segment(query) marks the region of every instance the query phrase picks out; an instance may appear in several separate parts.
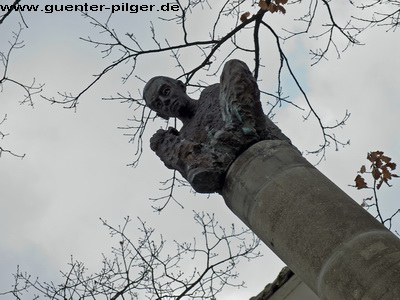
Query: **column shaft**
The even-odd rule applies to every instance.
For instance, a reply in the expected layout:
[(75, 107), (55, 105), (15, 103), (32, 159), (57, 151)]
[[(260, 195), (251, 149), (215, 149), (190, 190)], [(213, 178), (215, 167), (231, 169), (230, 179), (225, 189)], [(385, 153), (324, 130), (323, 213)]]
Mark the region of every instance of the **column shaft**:
[(307, 161), (302, 156), (296, 148), (283, 141), (262, 141), (252, 146), (238, 157), (228, 170), (223, 190), (223, 196), (228, 207), (280, 257), (301, 279), (323, 299), (337, 300), (342, 299), (356, 299), (387, 300), (400, 299), (400, 240)]

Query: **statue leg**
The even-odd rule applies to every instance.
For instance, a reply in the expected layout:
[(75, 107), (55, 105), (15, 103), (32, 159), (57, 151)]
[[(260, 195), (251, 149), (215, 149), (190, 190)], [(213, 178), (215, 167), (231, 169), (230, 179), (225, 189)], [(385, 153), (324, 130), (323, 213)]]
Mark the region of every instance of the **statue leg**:
[(256, 81), (252, 75), (246, 64), (238, 60), (230, 60), (225, 65), (221, 76), (220, 97), (220, 104), (222, 111), (222, 115), (228, 129), (238, 130), (242, 132), (247, 143), (256, 141), (260, 139), (259, 134), (260, 129), (266, 127), (264, 116), (260, 100), (260, 93)]
[(204, 144), (194, 143), (190, 141), (184, 140), (177, 144), (168, 156), (168, 161), (164, 161), (165, 165), (170, 168), (178, 170), (181, 174), (191, 185), (196, 192), (203, 193), (208, 193), (221, 192), (226, 171), (231, 161), (230, 156), (223, 152), (217, 152), (212, 148)]

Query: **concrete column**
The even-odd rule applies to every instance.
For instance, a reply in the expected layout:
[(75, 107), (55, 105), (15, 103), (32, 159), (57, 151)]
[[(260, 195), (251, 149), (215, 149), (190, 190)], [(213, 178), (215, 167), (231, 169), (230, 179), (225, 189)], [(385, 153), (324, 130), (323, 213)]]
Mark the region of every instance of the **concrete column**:
[(306, 160), (301, 155), (296, 148), (283, 141), (262, 141), (252, 146), (236, 159), (228, 171), (223, 190), (223, 196), (228, 207), (308, 285), (321, 299), (338, 300), (354, 299), (387, 300), (400, 299), (400, 240)]

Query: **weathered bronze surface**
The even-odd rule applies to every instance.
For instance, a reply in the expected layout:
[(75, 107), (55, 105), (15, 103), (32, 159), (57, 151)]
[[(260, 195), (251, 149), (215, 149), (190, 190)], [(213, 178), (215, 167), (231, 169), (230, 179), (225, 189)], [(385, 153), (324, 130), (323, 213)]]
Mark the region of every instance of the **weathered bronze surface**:
[(260, 100), (260, 93), (256, 81), (245, 63), (239, 60), (230, 60), (225, 65), (220, 79), (220, 83), (209, 86), (203, 90), (198, 100), (191, 99), (186, 93), (186, 87), (181, 81), (162, 76), (153, 77), (146, 85), (144, 89), (144, 98), (149, 108), (157, 112), (159, 116), (166, 119), (173, 117), (180, 119), (184, 125), (180, 130), (170, 127), (166, 130), (160, 129), (153, 136), (150, 141), (151, 148), (160, 158), (168, 168), (178, 170), (197, 192), (204, 193), (221, 192), (226, 172), (229, 166), (237, 156), (253, 144), (261, 140), (283, 140), (290, 141), (271, 120), (264, 115)]

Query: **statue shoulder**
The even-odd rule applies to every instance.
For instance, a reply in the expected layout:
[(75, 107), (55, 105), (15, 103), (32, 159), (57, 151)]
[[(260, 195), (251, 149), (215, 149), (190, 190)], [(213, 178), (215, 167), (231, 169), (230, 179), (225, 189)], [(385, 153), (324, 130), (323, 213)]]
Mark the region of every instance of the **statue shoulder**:
[(220, 84), (218, 83), (216, 83), (205, 88), (201, 93), (199, 99), (199, 101), (210, 103), (214, 103), (219, 102)]
[(204, 96), (205, 95), (216, 93), (219, 93), (220, 85), (220, 83), (217, 83), (213, 84), (203, 89), (203, 91), (201, 93), (200, 97)]

